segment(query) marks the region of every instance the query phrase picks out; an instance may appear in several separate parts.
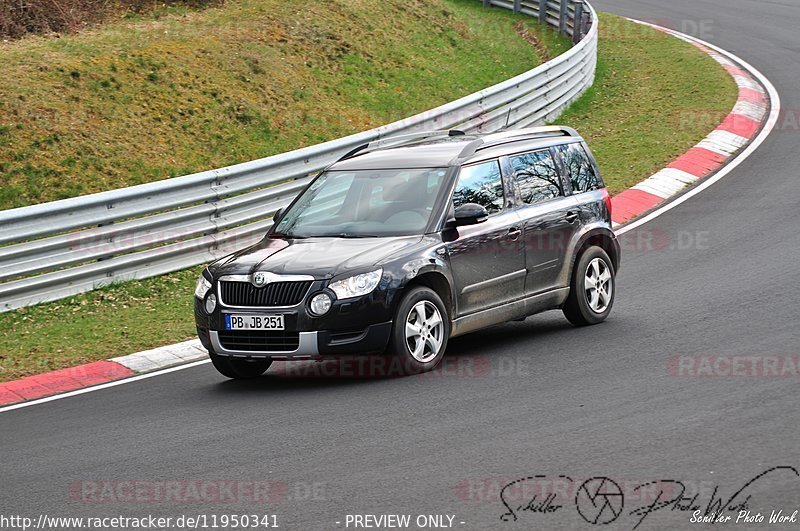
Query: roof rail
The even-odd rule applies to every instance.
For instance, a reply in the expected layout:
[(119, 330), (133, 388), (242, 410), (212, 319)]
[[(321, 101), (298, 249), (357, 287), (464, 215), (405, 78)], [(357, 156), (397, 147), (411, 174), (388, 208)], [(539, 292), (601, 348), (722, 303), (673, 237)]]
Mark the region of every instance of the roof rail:
[(473, 155), (478, 151), (511, 142), (539, 138), (558, 136), (579, 137), (579, 135), (575, 129), (565, 126), (542, 126), (540, 127), (508, 130), (483, 136), (470, 143), (463, 149), (458, 158), (465, 158)]
[(362, 151), (375, 149), (391, 145), (396, 147), (408, 143), (431, 138), (463, 136), (467, 134), (462, 131), (453, 129), (454, 130), (422, 131), (390, 136), (384, 138), (380, 138), (365, 144), (358, 146), (341, 157), (337, 162), (351, 158)]

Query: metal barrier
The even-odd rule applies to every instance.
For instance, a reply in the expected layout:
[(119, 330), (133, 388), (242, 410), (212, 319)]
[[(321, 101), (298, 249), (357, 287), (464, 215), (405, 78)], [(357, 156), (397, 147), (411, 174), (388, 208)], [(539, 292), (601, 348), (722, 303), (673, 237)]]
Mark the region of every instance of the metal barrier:
[(521, 75), (439, 107), (381, 127), (328, 142), (242, 164), (156, 182), (0, 212), (0, 312), (81, 293), (117, 281), (152, 277), (207, 262), (259, 241), (271, 224), (271, 213), (290, 202), (314, 174), (360, 144), (402, 133), (455, 128), (470, 132), (492, 132), (507, 127), (524, 127), (552, 121), (593, 83), (596, 62), (598, 31), (594, 9), (580, 0), (483, 0), (484, 4), (530, 15), (570, 36), (578, 43), (566, 53)]

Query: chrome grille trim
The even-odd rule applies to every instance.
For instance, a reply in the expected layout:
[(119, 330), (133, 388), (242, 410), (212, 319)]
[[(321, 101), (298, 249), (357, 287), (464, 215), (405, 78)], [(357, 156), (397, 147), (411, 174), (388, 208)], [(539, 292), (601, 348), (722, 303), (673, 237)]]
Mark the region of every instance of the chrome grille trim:
[[(253, 275), (222, 275), (217, 282), (217, 295), (221, 307), (258, 310), (269, 309), (294, 308), (302, 304), (313, 285), (314, 277), (307, 275), (278, 275), (270, 273), (269, 277), (270, 281), (262, 286), (255, 286), (251, 281)], [(234, 300), (226, 303), (226, 295)], [(236, 290), (239, 292), (234, 295), (230, 290)]]

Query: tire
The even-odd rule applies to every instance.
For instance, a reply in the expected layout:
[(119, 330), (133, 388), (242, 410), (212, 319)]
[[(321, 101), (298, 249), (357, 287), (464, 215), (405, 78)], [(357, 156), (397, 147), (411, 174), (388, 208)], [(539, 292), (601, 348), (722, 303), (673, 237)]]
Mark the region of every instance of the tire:
[(613, 264), (606, 252), (598, 246), (593, 246), (586, 249), (579, 257), (574, 268), (570, 285), (570, 292), (563, 309), (564, 316), (575, 326), (585, 326), (600, 323), (607, 318), (612, 308), (615, 296), (616, 280)]
[(250, 379), (259, 377), (269, 368), (272, 363), (273, 359), (263, 359), (253, 360), (232, 358), (218, 355), (214, 353), (209, 353), (212, 363), (219, 373), (231, 379)]
[[(450, 323), (449, 316), (441, 299), (435, 291), (422, 286), (413, 288), (406, 293), (400, 302), (396, 311), (388, 350), (392, 360), (392, 368), (399, 367), (399, 372), (405, 375), (416, 374), (432, 370), (440, 364), (445, 352), (450, 333)], [(420, 334), (414, 334), (418, 330)], [(422, 325), (419, 329), (420, 320)]]

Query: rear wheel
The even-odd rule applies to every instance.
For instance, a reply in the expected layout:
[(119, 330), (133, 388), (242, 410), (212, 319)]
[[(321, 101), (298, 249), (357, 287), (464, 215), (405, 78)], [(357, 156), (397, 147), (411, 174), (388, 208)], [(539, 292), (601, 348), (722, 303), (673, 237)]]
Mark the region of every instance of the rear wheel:
[(396, 313), (389, 348), (391, 354), (399, 365), (403, 374), (416, 374), (432, 370), (439, 365), (445, 352), (450, 332), (449, 318), (443, 302), (436, 292), (426, 287), (415, 287), (406, 293), (399, 305)]
[(258, 359), (256, 360), (232, 358), (218, 355), (214, 353), (209, 353), (213, 365), (221, 374), (229, 378), (236, 379), (251, 379), (260, 376), (269, 368), (272, 363), (272, 359)]
[(563, 309), (564, 314), (571, 323), (577, 326), (585, 326), (599, 323), (605, 320), (610, 312), (614, 301), (615, 291), (615, 273), (611, 260), (603, 249), (597, 246), (593, 246), (586, 249), (579, 258), (574, 269), (570, 287), (570, 293)]

